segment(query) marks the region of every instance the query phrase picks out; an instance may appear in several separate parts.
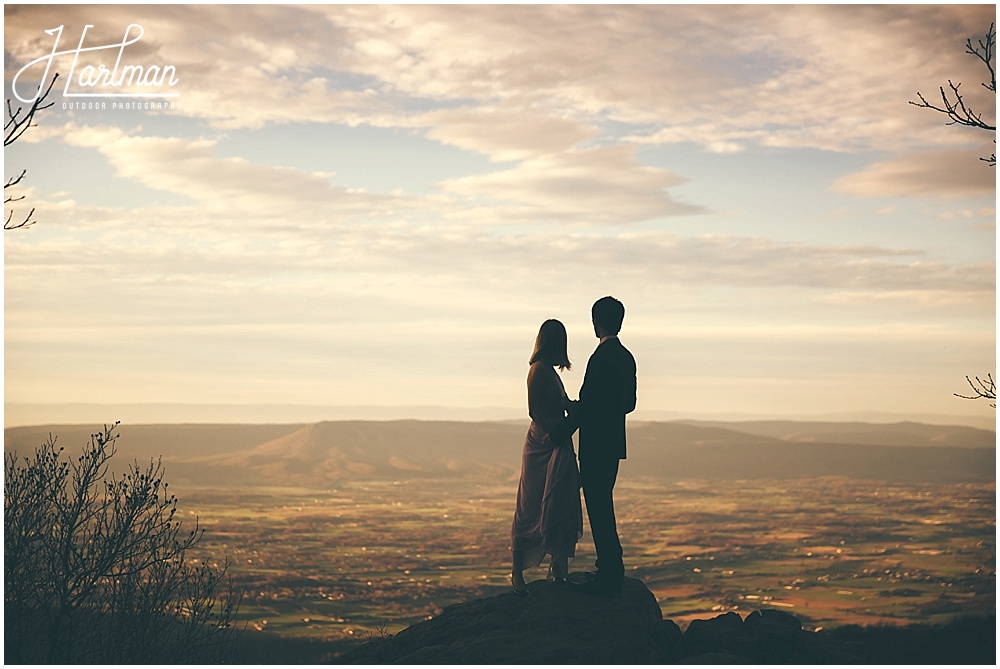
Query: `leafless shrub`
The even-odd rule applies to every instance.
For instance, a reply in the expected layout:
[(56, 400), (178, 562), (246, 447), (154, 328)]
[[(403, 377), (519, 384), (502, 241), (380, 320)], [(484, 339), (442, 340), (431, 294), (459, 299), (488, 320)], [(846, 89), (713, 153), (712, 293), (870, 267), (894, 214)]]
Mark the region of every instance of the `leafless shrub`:
[(160, 461), (143, 468), (135, 461), (121, 477), (109, 472), (109, 462), (116, 452), (117, 423), (98, 432), (75, 461), (65, 458), (52, 435), (29, 457), (19, 458), (16, 452), (6, 455), (4, 495), (5, 663), (48, 663), (157, 664), (193, 661), (210, 662), (226, 660), (235, 650), (236, 616), (243, 593), (235, 593), (225, 565), (191, 564), (185, 560), (185, 551), (199, 543), (204, 531), (197, 525), (185, 533), (177, 516), (177, 498), (168, 494)]

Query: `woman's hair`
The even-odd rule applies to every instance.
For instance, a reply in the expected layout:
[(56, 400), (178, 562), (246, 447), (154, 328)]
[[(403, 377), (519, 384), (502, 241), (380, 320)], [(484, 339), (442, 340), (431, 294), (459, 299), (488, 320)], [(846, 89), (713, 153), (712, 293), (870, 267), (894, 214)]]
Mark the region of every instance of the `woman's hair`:
[(565, 327), (559, 320), (549, 319), (542, 324), (537, 335), (533, 353), (529, 361), (529, 365), (539, 361), (558, 367), (562, 370), (572, 369), (568, 354), (568, 341)]

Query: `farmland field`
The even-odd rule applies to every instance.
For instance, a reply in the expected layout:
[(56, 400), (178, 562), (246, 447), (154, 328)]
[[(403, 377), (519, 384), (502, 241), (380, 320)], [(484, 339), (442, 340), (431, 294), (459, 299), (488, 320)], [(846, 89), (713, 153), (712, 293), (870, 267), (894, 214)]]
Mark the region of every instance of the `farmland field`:
[[(710, 482), (695, 480), (668, 483), (629, 477), (616, 487), (618, 518), (630, 576), (642, 579), (658, 598), (664, 616), (681, 624), (727, 612), (777, 606), (795, 614), (808, 629), (854, 624), (900, 624), (944, 621), (961, 613), (995, 613), (995, 484), (892, 484), (844, 478)], [(509, 568), (508, 534), (517, 483), (416, 480), (347, 482), (335, 489), (187, 487), (177, 491), (185, 519), (198, 517), (207, 534), (192, 557), (222, 563), (228, 555), (236, 584), (247, 592), (240, 614), (250, 635), (338, 640), (389, 634), (440, 612), (447, 605), (504, 592)], [(575, 569), (591, 569), (594, 555), (588, 528), (578, 549)], [(525, 574), (529, 581), (546, 575), (542, 566)]]

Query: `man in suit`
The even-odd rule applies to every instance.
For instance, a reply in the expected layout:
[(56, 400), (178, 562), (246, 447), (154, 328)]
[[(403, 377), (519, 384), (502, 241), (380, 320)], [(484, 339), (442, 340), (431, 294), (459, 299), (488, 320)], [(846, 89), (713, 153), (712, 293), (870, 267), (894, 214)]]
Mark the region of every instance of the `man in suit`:
[(603, 596), (613, 596), (620, 591), (624, 577), (622, 549), (618, 535), (614, 510), (613, 491), (621, 460), (626, 458), (625, 416), (634, 410), (636, 403), (636, 366), (634, 358), (617, 337), (623, 322), (625, 310), (622, 303), (610, 296), (599, 299), (592, 307), (592, 318), (595, 335), (601, 341), (588, 362), (578, 401), (573, 403), (568, 416), (550, 432), (550, 439), (558, 443), (567, 438), (579, 427), (579, 456), (581, 480), (597, 556), (597, 575), (591, 580), (582, 584), (570, 583), (575, 590)]

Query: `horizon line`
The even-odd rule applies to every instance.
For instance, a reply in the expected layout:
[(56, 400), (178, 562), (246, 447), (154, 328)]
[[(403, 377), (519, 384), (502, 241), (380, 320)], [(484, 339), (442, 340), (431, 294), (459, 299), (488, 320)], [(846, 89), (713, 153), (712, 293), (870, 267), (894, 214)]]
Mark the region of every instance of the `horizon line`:
[[(314, 423), (346, 420), (369, 421), (425, 420), (430, 421), (485, 422), (528, 421), (527, 409), (497, 406), (460, 407), (441, 405), (377, 405), (373, 404), (343, 405), (256, 403), (225, 403), (143, 402), (120, 403), (70, 402), (54, 403), (4, 402), (4, 429), (53, 424), (94, 424), (109, 420), (132, 424), (244, 424), (249, 425)], [(870, 410), (842, 411), (819, 414), (780, 414), (773, 412), (748, 413), (715, 411), (672, 411), (652, 409), (639, 410), (629, 416), (633, 422), (699, 421), (722, 422), (786, 421), (793, 422), (869, 423), (884, 424), (911, 422), (938, 425), (954, 425), (996, 431), (996, 416), (969, 414), (879, 412)], [(103, 414), (103, 418), (95, 422), (96, 414)], [(114, 413), (127, 415), (110, 416)]]

